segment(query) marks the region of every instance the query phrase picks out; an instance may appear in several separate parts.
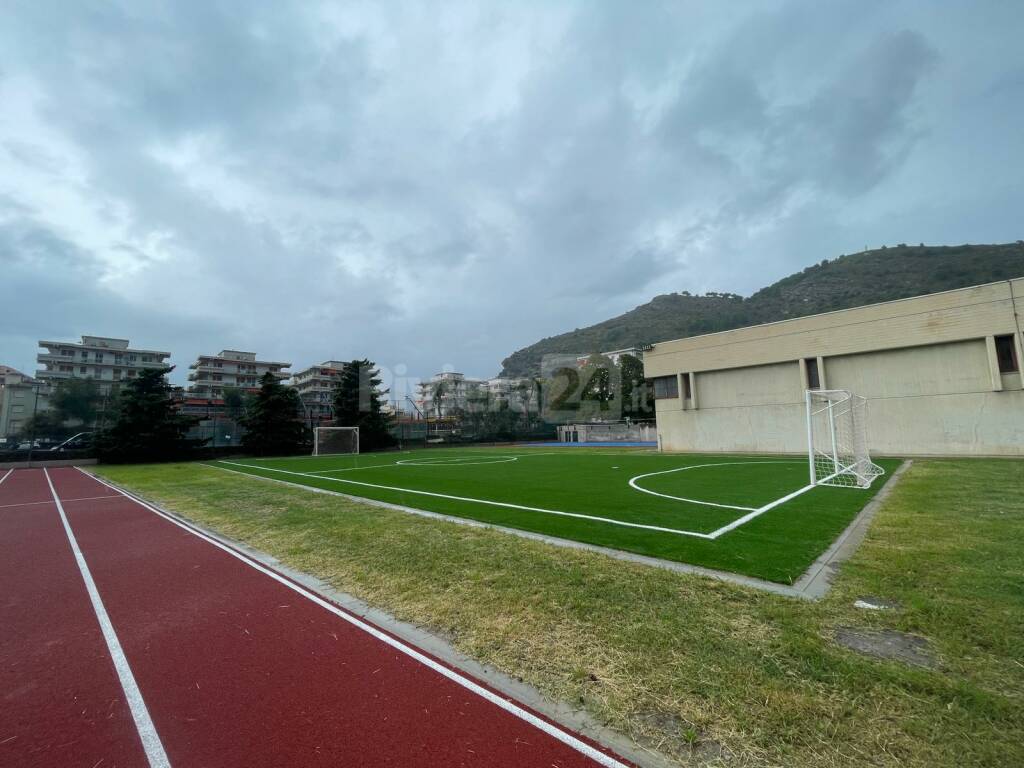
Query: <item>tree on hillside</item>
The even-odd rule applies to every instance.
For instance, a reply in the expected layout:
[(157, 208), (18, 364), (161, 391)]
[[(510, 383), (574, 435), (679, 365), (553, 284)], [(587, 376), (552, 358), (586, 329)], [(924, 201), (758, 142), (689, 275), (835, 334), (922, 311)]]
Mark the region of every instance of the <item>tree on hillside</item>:
[(645, 378), (642, 362), (634, 355), (625, 354), (619, 360), (619, 372), (621, 384), (622, 416), (633, 420), (642, 420), (654, 418), (654, 406), (653, 393), (650, 385)]
[(96, 442), (98, 454), (106, 462), (142, 462), (184, 458), (191, 450), (200, 446), (205, 440), (191, 440), (186, 437), (188, 430), (197, 423), (197, 419), (181, 415), (171, 401), (171, 388), (166, 379), (173, 367), (140, 370), (138, 377), (128, 383), (121, 392), (113, 422), (99, 432)]
[(309, 442), (309, 433), (301, 418), (301, 404), (299, 394), (295, 389), (282, 385), (274, 375), (268, 372), (261, 378), (261, 388), (253, 399), (246, 415), (239, 420), (247, 430), (242, 440), (243, 448), (256, 455), (288, 455), (305, 451)]
[(391, 434), (392, 418), (382, 411), (381, 397), (389, 391), (380, 389), (382, 382), (373, 362), (366, 359), (356, 360), (346, 363), (335, 389), (333, 403), (336, 426), (359, 427), (360, 450), (373, 450), (391, 446), (396, 442)]

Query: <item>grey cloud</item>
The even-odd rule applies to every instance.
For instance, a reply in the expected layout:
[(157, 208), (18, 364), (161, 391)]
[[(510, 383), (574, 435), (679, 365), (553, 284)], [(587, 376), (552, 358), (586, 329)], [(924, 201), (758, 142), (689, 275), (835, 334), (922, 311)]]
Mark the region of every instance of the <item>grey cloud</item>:
[[(1018, 221), (992, 195), (1020, 195), (1021, 144), (1009, 127), (1024, 118), (1024, 61), (1011, 31), (1023, 12), (1004, 6), (965, 26), (966, 7), (940, 15), (914, 2), (777, 3), (768, 6), (601, 3), (485, 5), (471, 2), (402, 4), (129, 2), (77, 7), (42, 1), (18, 6), (0, 31), (0, 86), (23, 94), (40, 132), (9, 119), (0, 128), (0, 200), (9, 200), (0, 249), (0, 294), (4, 299), (0, 362), (31, 359), (32, 307), (60, 300), (46, 322), (49, 336), (95, 332), (155, 337), (183, 363), (199, 352), (234, 345), (303, 364), (326, 358), (367, 355), (425, 377), (446, 363), (479, 375), (494, 373), (510, 350), (541, 337), (606, 318), (669, 290), (752, 290), (807, 263), (893, 237), (910, 242), (1018, 239)], [(947, 169), (951, 145), (975, 158), (978, 179)]]

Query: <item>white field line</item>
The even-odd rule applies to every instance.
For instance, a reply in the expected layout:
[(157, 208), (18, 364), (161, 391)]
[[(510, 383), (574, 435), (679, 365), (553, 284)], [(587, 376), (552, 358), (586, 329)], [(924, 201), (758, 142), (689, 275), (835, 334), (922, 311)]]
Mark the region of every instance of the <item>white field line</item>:
[(0, 477), (0, 484), (7, 480), (8, 477), (14, 472), (13, 468), (7, 471), (3, 476), (4, 477)]
[(397, 464), (394, 463), (390, 464), (371, 465), (360, 467), (341, 468), (337, 469), (310, 471), (307, 473), (313, 475), (318, 475), (332, 473), (356, 471), (360, 470), (380, 468), (385, 468), (397, 466)]
[(133, 718), (149, 763), (152, 768), (170, 768), (170, 764), (128, 662), (100, 596), (90, 571), (47, 470), (44, 467), (44, 474), (86, 588)]
[(783, 504), (800, 495), (815, 488), (815, 485), (808, 485), (759, 508), (716, 530), (708, 536), (712, 539), (716, 539), (722, 535), (729, 532), (768, 511)]
[(791, 460), (769, 461), (758, 461), (719, 462), (686, 466), (638, 475), (630, 479), (628, 483), (631, 487), (640, 492), (673, 500), (714, 507), (749, 512), (754, 511), (758, 508), (725, 504), (671, 495), (653, 491), (639, 486), (638, 481), (647, 477), (710, 467), (761, 464), (799, 463)]
[(246, 468), (355, 485), (391, 491), (481, 504), (485, 505), (595, 521), (626, 527), (650, 530), (707, 539), (713, 538), (710, 534), (637, 523), (590, 515), (532, 507), (504, 502), (480, 499), (364, 482), (339, 478), (329, 477), (236, 462), (220, 460), (219, 463)]
[(436, 672), (589, 758), (605, 768), (629, 768), (625, 764), (582, 741), (570, 733), (546, 721), (507, 699), (487, 689), (465, 676), (437, 662), (411, 646), (381, 631), (372, 625), (344, 611), (310, 591), (262, 565), (223, 543), (180, 521), (145, 502), (86, 472), (80, 468), (75, 468), (81, 472), (134, 501), (141, 506), (224, 551), (261, 573), (269, 577), (366, 633)]
[(487, 461), (485, 457), (478, 457), (414, 458), (397, 461), (396, 465), (407, 466), (430, 466), (455, 467), (517, 462), (518, 456), (496, 456)]

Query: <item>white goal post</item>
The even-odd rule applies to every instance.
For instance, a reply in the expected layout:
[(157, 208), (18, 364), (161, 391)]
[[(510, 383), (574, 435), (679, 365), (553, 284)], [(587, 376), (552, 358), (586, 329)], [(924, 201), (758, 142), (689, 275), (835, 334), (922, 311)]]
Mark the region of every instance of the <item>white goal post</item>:
[(868, 450), (866, 423), (866, 399), (847, 390), (806, 390), (808, 452), (811, 485), (868, 488), (877, 476), (884, 474), (884, 470), (872, 462)]
[(313, 456), (348, 454), (359, 454), (359, 427), (315, 427), (314, 432)]

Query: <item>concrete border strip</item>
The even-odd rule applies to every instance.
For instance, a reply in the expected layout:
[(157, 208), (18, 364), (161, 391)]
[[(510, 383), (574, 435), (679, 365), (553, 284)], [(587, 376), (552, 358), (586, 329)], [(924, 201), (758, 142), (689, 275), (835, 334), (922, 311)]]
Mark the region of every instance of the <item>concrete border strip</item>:
[(794, 584), (794, 588), (810, 599), (819, 599), (827, 593), (835, 576), (839, 566), (855, 552), (862, 542), (877, 511), (892, 492), (899, 479), (913, 464), (913, 460), (906, 460), (886, 480), (883, 486), (829, 547)]

